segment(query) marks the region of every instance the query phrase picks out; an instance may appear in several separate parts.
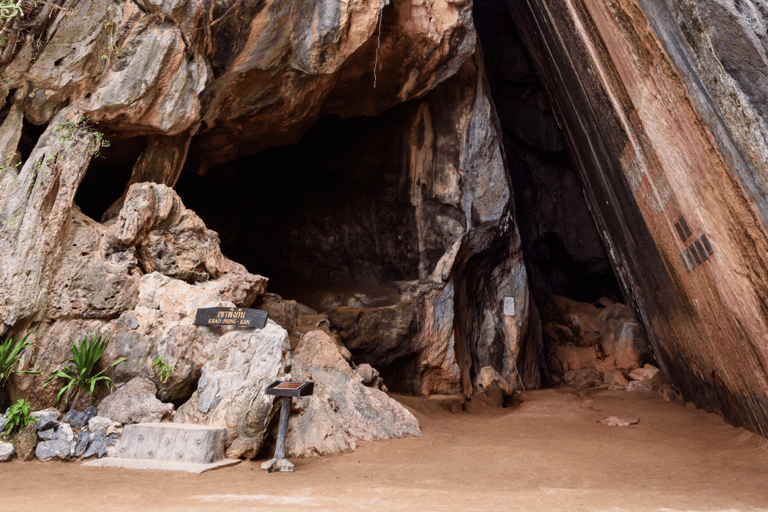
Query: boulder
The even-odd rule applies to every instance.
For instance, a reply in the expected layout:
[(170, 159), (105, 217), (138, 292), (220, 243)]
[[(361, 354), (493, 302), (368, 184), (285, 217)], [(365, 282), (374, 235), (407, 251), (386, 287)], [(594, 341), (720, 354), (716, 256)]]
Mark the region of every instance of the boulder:
[(137, 377), (117, 389), (100, 403), (98, 410), (99, 416), (107, 417), (122, 424), (159, 422), (166, 418), (170, 418), (173, 412), (173, 405), (169, 403), (163, 403), (156, 398), (157, 388), (151, 380), (145, 378)]
[(659, 369), (647, 363), (643, 368), (637, 368), (630, 372), (628, 376), (631, 380), (627, 388), (630, 391), (641, 391), (648, 392), (659, 391), (665, 383), (665, 379), (664, 376)]
[(290, 417), (285, 449), (290, 457), (304, 457), (336, 454), (354, 450), (358, 440), (380, 440), (421, 435), (418, 422), (408, 410), (378, 389), (367, 387), (343, 373), (305, 366), (300, 362), (294, 362), (292, 377), (298, 380), (314, 382), (314, 395), (295, 400), (293, 408), (299, 413)]
[(0, 462), (5, 462), (10, 461), (13, 457), (15, 453), (14, 449), (13, 444), (0, 441)]
[(265, 394), (266, 386), (277, 380), (283, 380), (291, 360), (287, 331), (269, 319), (264, 329), (257, 330), (227, 327), (217, 328), (219, 335), (215, 346), (210, 347), (209, 359), (203, 367), (196, 391), (174, 414), (173, 421), (180, 423), (192, 423), (226, 427), (228, 432), (225, 455), (230, 458), (253, 457), (257, 454), (263, 442), (267, 427), (273, 414), (273, 397)]
[(607, 305), (598, 317), (601, 334), (600, 344), (606, 356), (614, 356), (616, 367), (629, 371), (639, 367), (642, 361), (650, 352), (649, 346), (644, 329), (629, 306), (617, 303)]
[(357, 440), (379, 440), (420, 434), (418, 422), (404, 407), (379, 390), (364, 385), (359, 374), (351, 369), (332, 338), (319, 331), (314, 331), (303, 338), (295, 351), (291, 376), (295, 380), (314, 382), (314, 395), (293, 400), (293, 409), (299, 412), (290, 416), (286, 441), (286, 449), (290, 456), (300, 457), (336, 454), (356, 449)]
[(558, 310), (560, 315), (567, 322), (567, 326), (573, 337), (579, 346), (590, 346), (595, 344), (601, 338), (601, 333), (599, 321), (600, 309), (589, 303), (582, 302), (556, 295), (552, 295), (552, 300)]
[(72, 443), (62, 440), (55, 439), (38, 443), (35, 450), (35, 455), (40, 461), (44, 462), (56, 458), (66, 460), (71, 454), (73, 447)]
[(29, 424), (14, 435), (11, 440), (16, 454), (19, 460), (24, 461), (30, 461), (34, 459), (35, 455), (35, 449), (38, 441), (37, 431), (34, 424)]
[(38, 420), (35, 425), (37, 430), (40, 431), (58, 427), (59, 423), (58, 420), (61, 415), (59, 411), (53, 408), (48, 408), (48, 409), (37, 411), (30, 413), (30, 417), (39, 419)]
[(593, 367), (596, 362), (597, 356), (594, 348), (590, 346), (585, 347), (565, 346), (557, 346), (555, 349), (555, 357), (560, 361), (563, 368), (571, 370)]

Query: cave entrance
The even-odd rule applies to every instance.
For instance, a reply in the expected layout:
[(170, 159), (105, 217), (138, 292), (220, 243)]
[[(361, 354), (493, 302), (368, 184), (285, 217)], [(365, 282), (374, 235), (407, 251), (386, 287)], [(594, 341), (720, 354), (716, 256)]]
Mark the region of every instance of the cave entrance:
[(602, 297), (618, 303), (625, 301), (590, 211), (564, 136), (556, 120), (548, 94), (537, 75), (531, 59), (518, 33), (504, 0), (475, 0), (474, 5), (474, 19), (482, 47), (488, 81), (502, 130), (504, 147), (515, 198), (515, 214), (519, 228), (530, 285), (540, 311), (547, 312), (548, 295), (558, 295), (582, 302), (597, 303)]
[(395, 303), (399, 296), (393, 283), (418, 279), (419, 257), (413, 207), (407, 194), (408, 186), (402, 179), (402, 141), (399, 132), (381, 127), (397, 125), (402, 109), (397, 108), (376, 118), (362, 117), (343, 120), (334, 115), (323, 116), (296, 144), (268, 149), (257, 154), (213, 168), (204, 176), (184, 171), (176, 187), (185, 205), (200, 215), (208, 227), (220, 233), (222, 253), (245, 266), (249, 271), (270, 278), (269, 291), (300, 302), (320, 311), (328, 306), (329, 296), (344, 297), (342, 304), (356, 295), (363, 295), (371, 301), (368, 305), (382, 306)]

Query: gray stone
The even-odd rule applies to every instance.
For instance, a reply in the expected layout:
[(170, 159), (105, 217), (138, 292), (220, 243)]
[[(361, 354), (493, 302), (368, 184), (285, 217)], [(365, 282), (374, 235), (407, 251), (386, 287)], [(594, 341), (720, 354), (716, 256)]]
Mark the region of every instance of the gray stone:
[(117, 457), (131, 459), (148, 459), (166, 461), (201, 463), (210, 463), (224, 459), (225, 445), (227, 438), (227, 430), (222, 427), (210, 427), (199, 425), (169, 423), (153, 424), (136, 424), (126, 425), (123, 434), (117, 444)]
[(39, 431), (38, 434), (39, 439), (43, 441), (48, 441), (53, 439), (55, 430), (54, 428), (50, 428), (48, 429)]
[(45, 441), (38, 443), (35, 450), (35, 454), (38, 459), (44, 462), (56, 458), (66, 460), (70, 455), (72, 451), (72, 444), (69, 442), (61, 440), (52, 440), (48, 441)]
[(285, 376), (285, 367), (290, 364), (288, 333), (270, 319), (264, 329), (230, 329), (221, 333), (204, 366), (197, 391), (174, 413), (173, 422), (199, 424), (226, 428), (228, 436), (226, 456), (230, 458), (254, 457), (262, 445), (267, 426), (274, 412), (272, 397), (264, 393), (265, 388), (275, 380), (283, 380)]
[(91, 435), (89, 445), (81, 457), (82, 461), (96, 455), (100, 458), (106, 453), (107, 447), (106, 437), (104, 429), (99, 429)]
[(4, 431), (6, 422), (5, 415), (0, 415), (0, 433), (2, 433)]
[(65, 414), (62, 421), (70, 424), (72, 428), (77, 429), (81, 429), (86, 426), (89, 419), (88, 416), (85, 412), (79, 412), (73, 409)]
[(105, 417), (101, 416), (95, 416), (89, 420), (88, 425), (88, 429), (92, 432), (96, 432), (100, 430), (106, 431), (113, 422), (110, 418)]
[(80, 457), (84, 454), (90, 443), (91, 435), (87, 430), (83, 430), (79, 432), (78, 431), (77, 442), (75, 446), (73, 456)]
[(0, 462), (5, 462), (10, 461), (13, 457), (15, 453), (14, 449), (13, 444), (0, 441)]
[(94, 406), (89, 406), (84, 409), (83, 414), (85, 414), (86, 418), (85, 423), (87, 424), (90, 419), (98, 415), (98, 409)]
[(47, 430), (52, 428), (56, 428), (59, 424), (58, 420), (61, 414), (58, 410), (51, 408), (49, 409), (32, 412), (30, 416), (39, 420), (36, 424), (37, 431)]
[(173, 405), (169, 403), (163, 403), (156, 398), (157, 388), (151, 380), (137, 377), (117, 389), (100, 403), (98, 410), (100, 416), (106, 417), (123, 424), (149, 422), (159, 422), (166, 418), (170, 418), (173, 411)]

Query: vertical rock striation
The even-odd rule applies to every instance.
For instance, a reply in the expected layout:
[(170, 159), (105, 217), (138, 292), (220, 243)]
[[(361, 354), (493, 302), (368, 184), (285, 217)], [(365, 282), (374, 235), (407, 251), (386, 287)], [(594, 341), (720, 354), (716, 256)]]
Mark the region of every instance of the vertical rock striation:
[(645, 323), (654, 351), (665, 373), (698, 405), (721, 412), (729, 419), (764, 435), (768, 434), (768, 310), (768, 239), (765, 221), (764, 180), (766, 137), (762, 79), (766, 69), (763, 3), (711, 1), (655, 2), (640, 0), (558, 0), (551, 2), (529, 0), (507, 3), (550, 90), (578, 165), (588, 200), (625, 293)]

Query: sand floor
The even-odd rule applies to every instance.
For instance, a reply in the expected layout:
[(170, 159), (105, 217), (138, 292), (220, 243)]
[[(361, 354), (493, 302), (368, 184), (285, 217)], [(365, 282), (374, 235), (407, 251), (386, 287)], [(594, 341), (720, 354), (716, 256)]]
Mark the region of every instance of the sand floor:
[[(525, 393), (525, 401), (519, 408), (454, 414), (442, 407), (438, 400), (397, 397), (413, 411), (422, 425), (423, 437), (381, 442), (362, 442), (354, 453), (313, 459), (294, 459), (296, 473), (264, 474), (256, 460), (199, 475), (173, 472), (84, 467), (78, 462), (0, 463), (1, 511), (182, 511), (323, 510), (494, 511), (768, 511), (768, 439), (728, 425), (718, 416), (668, 402), (654, 394), (602, 391), (582, 396), (559, 388)], [(637, 426), (611, 427), (597, 422), (608, 416), (641, 419)]]

